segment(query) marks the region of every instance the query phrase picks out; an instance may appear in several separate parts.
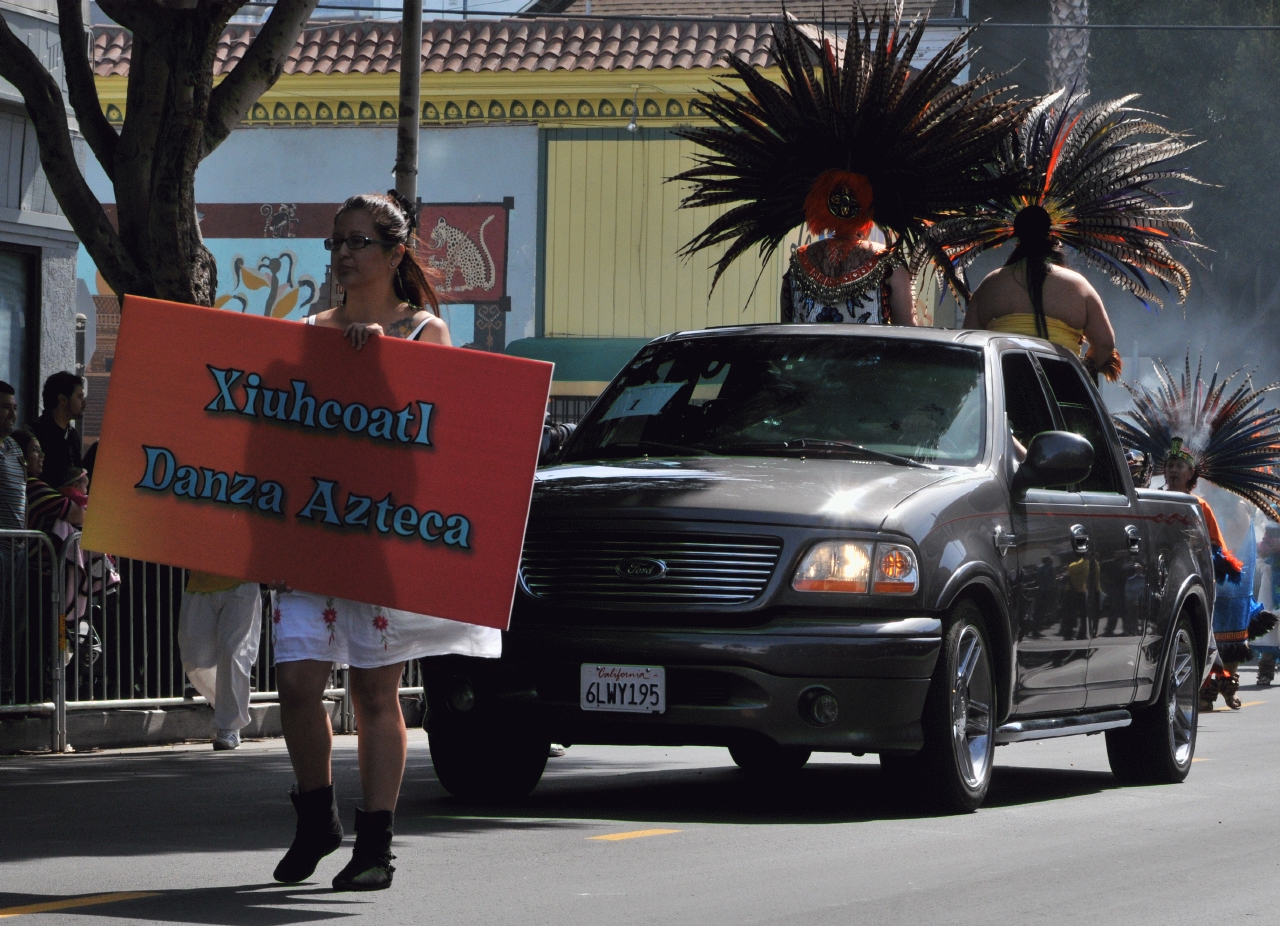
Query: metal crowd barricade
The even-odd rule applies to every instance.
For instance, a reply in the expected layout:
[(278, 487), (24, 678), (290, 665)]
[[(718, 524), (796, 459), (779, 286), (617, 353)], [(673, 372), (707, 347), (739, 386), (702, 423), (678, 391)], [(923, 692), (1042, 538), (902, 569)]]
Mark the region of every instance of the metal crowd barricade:
[[(178, 624), (186, 572), (178, 568), (79, 550), (79, 532), (72, 532), (58, 544), (41, 531), (0, 531), (0, 714), (50, 715), (50, 747), (59, 753), (67, 749), (67, 710), (159, 709), (203, 702), (185, 677), (178, 647)], [(263, 619), (258, 659), (251, 675), (251, 702), (277, 701), (270, 596), (262, 594)], [(325, 696), (340, 703), (337, 732), (355, 732), (354, 712), (347, 691), (348, 673), (336, 669)], [(421, 668), (416, 662), (407, 665), (400, 694), (412, 696), (423, 694)]]
[(50, 749), (62, 753), (66, 747), (66, 718), (65, 657), (68, 645), (63, 601), (65, 586), (63, 561), (49, 536), (40, 531), (22, 530), (0, 530), (0, 705), (38, 703), (51, 713)]

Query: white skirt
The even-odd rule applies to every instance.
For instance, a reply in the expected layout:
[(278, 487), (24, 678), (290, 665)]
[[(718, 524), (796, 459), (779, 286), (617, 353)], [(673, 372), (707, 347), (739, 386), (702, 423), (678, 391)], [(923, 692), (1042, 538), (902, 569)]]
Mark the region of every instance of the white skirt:
[(495, 658), (501, 656), (501, 632), (495, 629), (312, 593), (294, 591), (273, 594), (273, 635), (275, 663), (313, 660), (360, 668), (375, 668), (429, 656), (456, 655)]

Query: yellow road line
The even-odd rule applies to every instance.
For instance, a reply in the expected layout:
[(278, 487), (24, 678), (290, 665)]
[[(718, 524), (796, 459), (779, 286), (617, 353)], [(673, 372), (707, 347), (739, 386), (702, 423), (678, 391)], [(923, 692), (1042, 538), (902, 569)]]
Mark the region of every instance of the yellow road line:
[(52, 901), (22, 906), (0, 909), (0, 918), (7, 918), (28, 914), (49, 912), (157, 896), (158, 892), (118, 892), (91, 896)]
[(1211, 758), (1205, 758), (1197, 757), (1193, 758), (1192, 762), (1198, 762), (1211, 761)]
[(602, 841), (616, 841), (662, 835), (673, 834), (681, 832), (680, 830), (668, 829), (650, 829), (601, 835), (586, 838), (591, 840)]
[[(1230, 708), (1224, 706), (1220, 708), (1215, 708), (1211, 711), (1202, 711), (1202, 713), (1231, 713)], [(1241, 709), (1247, 707), (1256, 706), (1268, 703), (1267, 701), (1263, 701), (1242, 702)]]

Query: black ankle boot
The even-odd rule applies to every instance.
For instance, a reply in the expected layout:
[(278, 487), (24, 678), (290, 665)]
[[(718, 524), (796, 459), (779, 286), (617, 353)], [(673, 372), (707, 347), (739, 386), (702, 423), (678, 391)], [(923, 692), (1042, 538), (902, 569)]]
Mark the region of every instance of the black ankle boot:
[(396, 857), (389, 851), (393, 835), (394, 815), (392, 811), (367, 812), (357, 809), (355, 819), (356, 839), (352, 860), (332, 881), (335, 891), (372, 891), (390, 888), (395, 869), (390, 862)]
[(274, 879), (283, 883), (298, 883), (311, 876), (320, 860), (337, 849), (342, 844), (343, 830), (339, 817), (333, 784), (303, 793), (292, 788), (289, 795), (298, 817), (295, 837), (291, 846), (274, 871)]

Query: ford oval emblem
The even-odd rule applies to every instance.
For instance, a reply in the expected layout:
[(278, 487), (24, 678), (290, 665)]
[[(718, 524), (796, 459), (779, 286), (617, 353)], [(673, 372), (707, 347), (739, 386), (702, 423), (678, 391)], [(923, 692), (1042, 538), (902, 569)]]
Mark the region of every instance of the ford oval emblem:
[(649, 581), (661, 578), (667, 573), (667, 566), (665, 562), (656, 559), (644, 557), (637, 557), (620, 561), (615, 568), (616, 573), (623, 578), (633, 581)]

